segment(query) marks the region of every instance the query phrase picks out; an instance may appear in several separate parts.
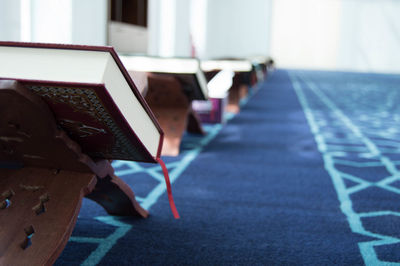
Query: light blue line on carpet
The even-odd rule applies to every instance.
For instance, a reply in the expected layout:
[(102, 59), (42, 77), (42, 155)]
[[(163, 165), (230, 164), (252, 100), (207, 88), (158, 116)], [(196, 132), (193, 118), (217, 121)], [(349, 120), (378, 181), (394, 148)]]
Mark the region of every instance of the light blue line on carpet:
[[(376, 212), (358, 213), (354, 211), (352, 204), (351, 194), (367, 188), (371, 186), (378, 186), (383, 189), (400, 194), (400, 190), (390, 186), (389, 183), (399, 179), (400, 174), (396, 167), (396, 163), (387, 158), (373, 141), (364, 134), (360, 128), (353, 123), (349, 117), (345, 115), (343, 111), (319, 89), (317, 85), (304, 77), (298, 72), (290, 72), (289, 75), (293, 86), (301, 104), (310, 127), (317, 143), (318, 149), (322, 153), (326, 169), (331, 177), (335, 188), (337, 192), (341, 210), (346, 216), (352, 231), (360, 234), (379, 239), (359, 243), (359, 248), (366, 265), (400, 265), (400, 263), (381, 261), (376, 254), (374, 247), (384, 245), (400, 243), (400, 239), (396, 237), (388, 236), (367, 231), (364, 227), (361, 218), (366, 217), (379, 217), (387, 215), (393, 215), (400, 216), (400, 213), (387, 211), (381, 212)], [(323, 133), (323, 129), (319, 125), (321, 124), (315, 113), (316, 111), (310, 106), (309, 101), (304, 91), (301, 81), (303, 81), (306, 85), (338, 120), (345, 126), (354, 139), (358, 139), (363, 144), (365, 148), (361, 155), (367, 158), (377, 160), (374, 163), (385, 167), (392, 176), (384, 179), (379, 182), (369, 182), (365, 180), (361, 180), (358, 186), (348, 189), (345, 183), (345, 178), (352, 176), (343, 173), (335, 167), (339, 164), (352, 164), (357, 163), (346, 159), (347, 152), (346, 147), (338, 144), (334, 150), (330, 149)], [(369, 167), (369, 164), (358, 164), (358, 167)], [(354, 177), (351, 181), (356, 181), (358, 177)], [(338, 161), (336, 157), (343, 157)]]
[[(89, 254), (89, 256), (83, 261), (81, 265), (89, 266), (90, 265), (97, 265), (110, 250), (118, 240), (131, 230), (133, 226), (120, 221), (118, 217), (114, 216), (99, 216), (94, 219), (107, 224), (118, 228), (115, 231), (107, 237), (103, 238), (77, 237), (71, 237), (69, 241), (83, 243), (93, 243), (98, 244), (97, 248)], [(140, 197), (138, 200), (143, 208), (149, 210), (166, 191), (163, 175), (161, 173), (161, 167), (158, 165), (151, 167), (143, 167), (140, 163), (125, 161), (116, 161), (112, 164), (116, 170), (115, 173), (117, 176), (121, 177), (138, 173), (145, 173), (156, 180), (159, 183), (148, 193), (146, 197)], [(200, 141), (196, 142), (196, 145), (192, 146), (190, 150), (186, 151), (180, 156), (180, 160), (170, 163), (166, 163), (169, 173), (171, 184), (174, 183), (191, 163), (199, 154), (217, 135), (223, 127), (222, 123), (213, 125), (208, 125), (204, 127), (207, 133)], [(226, 120), (228, 122), (236, 116), (231, 113), (226, 113)], [(251, 93), (247, 99), (240, 104), (244, 106), (253, 95), (255, 93)], [(122, 167), (124, 169), (117, 170)]]

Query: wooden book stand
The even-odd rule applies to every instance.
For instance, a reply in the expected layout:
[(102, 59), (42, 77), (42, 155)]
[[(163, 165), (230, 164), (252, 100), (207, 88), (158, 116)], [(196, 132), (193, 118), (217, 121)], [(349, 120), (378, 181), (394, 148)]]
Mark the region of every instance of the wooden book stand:
[[(245, 77), (246, 72), (235, 72), (235, 74), (232, 81), (232, 85), (228, 92), (228, 102), (225, 108), (225, 111), (233, 113), (239, 113), (240, 109), (240, 100), (244, 98), (248, 95), (248, 86), (245, 82)], [(218, 74), (219, 70), (211, 70), (213, 71), (209, 71), (205, 72), (205, 74), (207, 81), (209, 81)]]
[(146, 100), (164, 132), (164, 141), (162, 151), (162, 155), (175, 156), (179, 155), (181, 142), (183, 134), (186, 130), (191, 133), (204, 134), (200, 121), (197, 115), (191, 108), (191, 100), (185, 93), (184, 86), (177, 78), (172, 75), (164, 74), (152, 74), (148, 74), (148, 86), (147, 93), (144, 95)]
[(105, 208), (108, 213), (118, 215), (129, 215), (139, 217), (147, 217), (148, 213), (136, 202), (134, 194), (127, 184), (114, 175), (112, 166), (108, 160), (96, 161), (81, 152), (79, 145), (69, 138), (63, 130), (58, 128), (52, 113), (44, 102), (38, 97), (15, 81), (9, 80), (0, 80), (0, 240), (0, 265), (50, 265), (54, 263), (66, 244), (71, 234), (77, 219), (83, 197), (85, 196), (95, 201)]
[(240, 100), (246, 97), (248, 93), (248, 85), (244, 80), (244, 75), (247, 73), (243, 72), (236, 72), (233, 78), (233, 82), (228, 94), (228, 102), (226, 107), (226, 111), (233, 113), (239, 113), (240, 111)]

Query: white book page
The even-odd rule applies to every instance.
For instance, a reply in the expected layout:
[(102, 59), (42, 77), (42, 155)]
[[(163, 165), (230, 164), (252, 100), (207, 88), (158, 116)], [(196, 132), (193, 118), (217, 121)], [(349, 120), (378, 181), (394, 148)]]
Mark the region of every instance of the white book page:
[(104, 72), (104, 76), (103, 81), (111, 96), (115, 103), (117, 103), (118, 107), (133, 130), (149, 151), (153, 157), (157, 156), (160, 134), (153, 122), (132, 91), (111, 55), (109, 55), (109, 61), (107, 67)]
[(186, 58), (160, 58), (156, 57), (136, 56), (120, 56), (120, 58), (125, 67), (128, 71), (155, 72), (165, 73), (192, 74), (196, 73), (200, 67), (198, 59)]
[(29, 79), (53, 81), (90, 83), (101, 83), (105, 67), (108, 61), (108, 54), (110, 53), (105, 52), (57, 49), (32, 48), (24, 47), (10, 47), (2, 46), (0, 49), (0, 62), (8, 62), (0, 64), (0, 74), (1, 78)]
[(225, 69), (230, 70), (236, 72), (246, 72), (251, 71), (252, 67), (252, 64), (247, 60), (206, 60), (201, 62), (201, 69), (204, 71), (222, 70)]
[(196, 77), (203, 94), (206, 99), (209, 97), (209, 91), (206, 78), (202, 70), (200, 68), (196, 73)]
[(222, 70), (211, 79), (208, 84), (209, 92), (209, 96), (212, 98), (223, 98), (227, 96), (228, 92), (232, 85), (233, 81), (234, 72), (230, 70)]

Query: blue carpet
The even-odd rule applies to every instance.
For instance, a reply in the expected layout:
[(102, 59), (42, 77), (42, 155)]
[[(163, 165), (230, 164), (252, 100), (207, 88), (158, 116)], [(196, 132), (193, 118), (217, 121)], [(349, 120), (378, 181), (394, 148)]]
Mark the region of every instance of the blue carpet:
[(84, 201), (76, 227), (71, 238), (55, 265), (299, 265), (384, 265), (388, 262), (400, 262), (400, 175), (398, 168), (400, 161), (400, 76), (390, 75), (278, 70), (269, 77), (243, 107), (241, 113), (231, 118), (225, 126), (210, 125), (206, 128), (209, 133), (206, 137), (185, 136), (181, 154), (178, 158), (164, 157), (172, 180), (175, 201), (182, 219), (174, 220), (170, 211), (160, 168), (155, 165), (119, 161), (114, 163), (118, 175), (131, 185), (142, 205), (150, 210), (151, 215), (146, 221), (108, 216), (100, 207), (88, 200)]

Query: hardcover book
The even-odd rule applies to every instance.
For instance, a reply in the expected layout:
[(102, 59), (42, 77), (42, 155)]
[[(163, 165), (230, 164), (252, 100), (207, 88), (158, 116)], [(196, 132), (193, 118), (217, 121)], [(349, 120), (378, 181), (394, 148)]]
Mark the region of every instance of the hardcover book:
[(94, 158), (116, 159), (149, 162), (156, 162), (160, 155), (163, 138), (163, 133), (157, 121), (112, 47), (101, 47), (69, 45), (6, 42), (0, 42), (0, 79), (7, 79), (16, 80), (31, 91), (40, 96), (48, 105), (52, 111), (59, 126), (66, 131), (70, 138), (77, 142), (81, 147), (83, 152)]
[(172, 75), (178, 79), (182, 84), (186, 94), (189, 96), (190, 100), (204, 100), (208, 98), (207, 82), (203, 72), (200, 67), (200, 63), (198, 59), (192, 58), (174, 58), (133, 55), (121, 55), (120, 58), (124, 65), (131, 75), (135, 76), (135, 72), (165, 74)]
[(227, 102), (228, 91), (232, 85), (233, 75), (234, 77), (234, 72), (230, 70), (224, 69), (211, 78), (207, 85), (208, 85), (209, 95), (209, 99), (205, 101), (198, 100), (192, 101), (192, 107), (196, 112), (200, 118), (201, 122), (208, 123), (224, 123), (225, 119), (224, 112)]
[(250, 61), (246, 59), (224, 58), (226, 59), (207, 60), (201, 61), (201, 68), (210, 79), (216, 75), (219, 71), (226, 70), (233, 71), (234, 75), (231, 88), (229, 88), (228, 97), (228, 102), (226, 108), (227, 111), (233, 113), (238, 113), (240, 109), (239, 103), (242, 98), (246, 96), (248, 92), (248, 88), (252, 85), (252, 71), (253, 67)]
[(201, 63), (201, 69), (205, 72), (217, 71), (222, 70), (230, 70), (236, 72), (250, 72), (252, 69), (252, 65), (250, 61), (245, 59), (218, 59), (214, 60), (202, 60)]
[(195, 110), (199, 118), (202, 123), (208, 123), (212, 124), (219, 123), (225, 123), (224, 109), (225, 109), (227, 102), (227, 98), (210, 98), (206, 101), (200, 101), (196, 100), (192, 102), (192, 106), (193, 110)]

